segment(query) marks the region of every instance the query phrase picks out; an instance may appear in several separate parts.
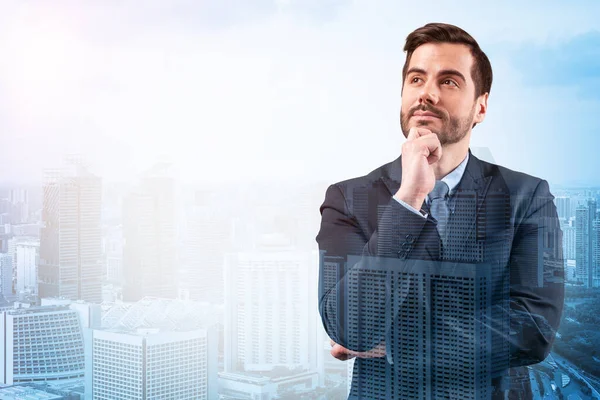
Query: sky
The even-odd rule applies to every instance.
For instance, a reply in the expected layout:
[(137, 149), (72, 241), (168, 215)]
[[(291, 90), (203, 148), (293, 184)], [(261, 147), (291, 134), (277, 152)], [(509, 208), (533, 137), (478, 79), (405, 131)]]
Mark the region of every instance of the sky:
[(600, 2), (512, 1), (497, 3), (434, 1), (426, 2), (314, 0), (198, 1), (13, 1), (0, 1), (0, 183), (28, 184), (41, 180), (43, 169), (58, 166), (65, 154), (78, 153), (88, 160), (93, 171), (108, 181), (130, 179), (159, 161), (174, 162), (174, 173), (185, 182), (242, 182), (288, 180), (333, 182), (365, 174), (399, 156), (404, 139), (399, 124), (401, 72), (405, 57), (402, 50), (407, 34), (430, 21), (456, 24), (474, 36), (491, 60), (494, 76), (486, 120), (473, 130), (471, 146), (487, 149), (497, 164), (546, 179), (553, 185), (572, 184), (599, 185), (600, 112)]

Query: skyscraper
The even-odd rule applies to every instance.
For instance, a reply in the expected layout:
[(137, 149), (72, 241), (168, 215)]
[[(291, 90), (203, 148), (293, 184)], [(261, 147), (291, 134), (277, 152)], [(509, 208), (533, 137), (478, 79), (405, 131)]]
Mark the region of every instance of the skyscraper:
[(37, 293), (37, 270), (40, 242), (32, 241), (17, 242), (15, 251), (16, 257), (16, 268), (17, 272), (16, 277), (16, 290), (17, 294), (26, 291), (33, 293)]
[(574, 224), (572, 225), (570, 221), (564, 223), (561, 227), (563, 234), (564, 258), (568, 260), (575, 260), (576, 256), (576, 229)]
[(572, 215), (571, 214), (571, 201), (570, 197), (562, 196), (560, 196), (555, 198), (555, 204), (557, 208), (558, 217), (561, 218), (568, 220)]
[(29, 216), (29, 195), (27, 190), (23, 189), (12, 189), (9, 194), (10, 211), (9, 209), (11, 224), (22, 224), (28, 222)]
[(112, 283), (123, 284), (123, 234), (122, 225), (114, 226), (108, 227), (105, 231), (103, 241), (106, 275), (107, 281)]
[(97, 303), (101, 302), (102, 261), (101, 256), (101, 179), (91, 173), (77, 160), (70, 160), (69, 168), (46, 172), (43, 194), (42, 227), (40, 241), (40, 253), (38, 275), (40, 297), (63, 297), (74, 300), (79, 299)]
[[(13, 260), (10, 254), (0, 253), (0, 294), (7, 300), (13, 300), (13, 295), (12, 291), (13, 283)], [(0, 301), (2, 298), (0, 296)]]
[(600, 218), (595, 218), (592, 224), (592, 259), (593, 281), (593, 287), (600, 287)]
[(190, 207), (186, 215), (185, 244), (184, 272), (182, 271), (181, 287), (188, 291), (191, 299), (219, 304), (223, 304), (223, 271), (226, 251), (232, 244), (232, 224), (225, 212), (219, 211), (219, 199), (213, 198), (206, 192), (198, 191), (195, 195), (194, 205)]
[[(393, 318), (395, 327), (386, 339), (386, 352), (394, 367), (374, 376), (354, 375), (357, 387), (368, 386), (379, 393), (380, 398), (436, 399), (441, 398), (490, 399), (492, 394), (492, 379), (502, 374), (508, 366), (509, 354), (507, 339), (509, 335), (509, 316), (501, 311), (508, 301), (509, 290), (506, 270), (496, 264), (479, 263), (435, 262), (415, 260), (413, 265), (403, 270), (393, 258), (383, 261), (378, 260), (379, 266), (389, 263), (387, 268), (368, 270), (369, 274), (387, 276), (391, 287), (370, 288), (365, 293), (359, 306), (347, 309), (347, 319), (357, 319), (364, 315), (382, 311), (374, 307), (375, 301), (369, 301), (368, 295), (379, 296), (388, 290), (403, 297), (402, 304)], [(351, 272), (350, 282), (353, 287), (359, 287), (359, 273)], [(348, 256), (348, 265), (354, 265), (361, 260), (361, 256)], [(349, 335), (360, 335), (364, 333), (351, 331)], [(350, 340), (359, 341), (354, 336)]]
[(576, 264), (578, 280), (582, 281), (586, 287), (590, 288), (594, 286), (593, 249), (594, 242), (593, 237), (593, 221), (596, 214), (596, 204), (595, 200), (588, 200), (586, 205), (579, 205), (576, 210)]
[(135, 189), (124, 198), (123, 205), (123, 234), (124, 240), (122, 269), (124, 277), (123, 300), (128, 301), (137, 301), (146, 296), (153, 296), (174, 299), (177, 295), (177, 262), (175, 241), (174, 180), (168, 174), (168, 164), (158, 164), (143, 175)]
[(225, 270), (225, 372), (262, 371), (269, 371), (276, 367), (317, 371), (321, 369), (318, 364), (322, 358), (317, 356), (320, 344), (317, 339), (317, 321), (315, 317), (317, 290), (314, 284), (317, 278), (318, 253), (297, 251), (290, 246), (287, 238), (280, 235), (262, 235), (260, 244), (255, 251), (228, 255)]

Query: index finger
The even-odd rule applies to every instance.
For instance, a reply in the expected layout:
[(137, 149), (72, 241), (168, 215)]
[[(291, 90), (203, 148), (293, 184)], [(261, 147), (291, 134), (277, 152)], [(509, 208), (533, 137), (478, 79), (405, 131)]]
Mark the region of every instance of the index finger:
[(425, 135), (433, 133), (433, 132), (425, 128), (414, 127), (410, 128), (407, 140), (413, 140)]

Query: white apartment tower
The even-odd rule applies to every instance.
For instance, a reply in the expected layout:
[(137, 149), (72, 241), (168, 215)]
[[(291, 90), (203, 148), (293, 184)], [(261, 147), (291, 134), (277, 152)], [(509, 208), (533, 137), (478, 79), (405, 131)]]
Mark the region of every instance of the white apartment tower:
[(254, 251), (227, 255), (225, 271), (225, 372), (246, 371), (267, 371), (279, 366), (309, 370), (320, 370), (319, 364), (323, 359), (317, 355), (323, 349), (319, 339), (316, 315), (317, 311), (317, 281), (318, 251), (295, 251), (282, 235), (263, 235), (260, 245)]
[(16, 292), (19, 293), (26, 291), (30, 291), (32, 293), (37, 293), (37, 270), (40, 244), (36, 241), (23, 241), (16, 244), (15, 252), (16, 264)]

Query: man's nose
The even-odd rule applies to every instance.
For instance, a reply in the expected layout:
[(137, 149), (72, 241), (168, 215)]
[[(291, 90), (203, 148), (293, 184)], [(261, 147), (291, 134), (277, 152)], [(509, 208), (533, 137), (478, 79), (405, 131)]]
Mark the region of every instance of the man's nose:
[(422, 86), (421, 91), (419, 95), (419, 103), (421, 104), (426, 102), (432, 104), (437, 104), (439, 101), (439, 93), (437, 87), (433, 81), (429, 81)]

